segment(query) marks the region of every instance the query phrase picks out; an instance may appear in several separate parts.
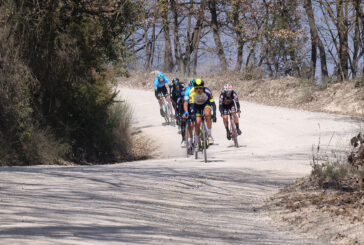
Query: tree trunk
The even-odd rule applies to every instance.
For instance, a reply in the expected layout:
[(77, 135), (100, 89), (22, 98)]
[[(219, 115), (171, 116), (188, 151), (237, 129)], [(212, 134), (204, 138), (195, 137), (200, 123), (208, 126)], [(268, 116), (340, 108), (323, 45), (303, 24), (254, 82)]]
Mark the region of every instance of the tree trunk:
[(348, 63), (349, 57), (348, 34), (348, 27), (347, 12), (347, 8), (348, 6), (343, 3), (343, 0), (338, 0), (337, 9), (337, 23), (339, 42), (339, 50), (340, 72), (340, 76), (341, 80), (345, 80), (348, 79), (348, 71), (349, 67)]
[(194, 29), (192, 41), (192, 51), (194, 52), (193, 65), (193, 74), (197, 74), (197, 69), (198, 53), (198, 49), (201, 38), (202, 29), (204, 17), (204, 13), (206, 2), (205, 0), (201, 0), (200, 4), (200, 8), (198, 11), (197, 16), (197, 20), (196, 25)]
[(232, 9), (233, 25), (236, 36), (237, 48), (237, 60), (235, 66), (234, 71), (238, 73), (241, 69), (243, 61), (243, 52), (244, 44), (243, 35), (241, 31), (241, 28), (239, 18), (239, 11), (240, 7), (239, 2), (238, 0), (232, 0)]
[(168, 10), (169, 12), (168, 0), (160, 0), (161, 8), (162, 23), (164, 36), (165, 40), (164, 51), (163, 70), (165, 72), (172, 72), (173, 68), (173, 61), (172, 54), (171, 41), (169, 33), (169, 29)]
[[(353, 61), (351, 65), (351, 69), (353, 76), (353, 78), (357, 77), (358, 69), (358, 64), (361, 57), (361, 54), (359, 53), (360, 47), (363, 51), (364, 50), (364, 46), (361, 42), (360, 33), (360, 17), (361, 13), (360, 4), (360, 0), (354, 0), (353, 2), (355, 10), (355, 14), (354, 31), (355, 31), (354, 38), (353, 43), (354, 41), (353, 47), (354, 45), (353, 57)], [(364, 28), (364, 21), (363, 24), (363, 30)]]
[(211, 25), (213, 33), (213, 36), (215, 43), (216, 48), (220, 63), (222, 73), (227, 71), (227, 66), (226, 59), (222, 42), (221, 41), (219, 31), (219, 25), (217, 17), (216, 0), (209, 0), (208, 3), (210, 4), (208, 4), (211, 15)]
[[(189, 75), (190, 73), (190, 67), (189, 62), (190, 64), (191, 50), (191, 39), (192, 33), (191, 35), (192, 15), (191, 10), (189, 10), (189, 13), (187, 23), (186, 43), (185, 46), (186, 47), (184, 61), (184, 75)], [(193, 0), (191, 0), (190, 3), (191, 6), (189, 7), (193, 8)]]
[(177, 4), (175, 0), (170, 0), (171, 4), (171, 9), (173, 14), (174, 22), (174, 51), (175, 59), (178, 69), (178, 71), (183, 72), (184, 72), (184, 67), (183, 63), (181, 45), (179, 39), (179, 32), (178, 13), (178, 9)]
[(152, 34), (150, 44), (150, 56), (148, 62), (149, 62), (148, 66), (150, 70), (153, 66), (155, 53), (156, 39), (156, 24), (155, 24), (157, 20), (158, 13), (158, 9), (155, 5), (154, 7), (153, 19), (152, 30)]
[(322, 42), (320, 38), (316, 27), (313, 9), (311, 0), (304, 0), (304, 6), (307, 15), (310, 28), (311, 40), (312, 45), (311, 62), (311, 76), (315, 74), (316, 61), (317, 57), (315, 57), (317, 52), (315, 47), (318, 47), (320, 52), (321, 72), (321, 74), (322, 80), (326, 80), (328, 76), (328, 71), (327, 67), (326, 54), (325, 49)]
[(144, 24), (145, 46), (146, 57), (145, 62), (145, 69), (148, 73), (150, 71), (150, 67), (151, 53), (152, 44), (151, 46), (151, 40), (148, 40), (148, 29), (147, 19), (146, 22)]

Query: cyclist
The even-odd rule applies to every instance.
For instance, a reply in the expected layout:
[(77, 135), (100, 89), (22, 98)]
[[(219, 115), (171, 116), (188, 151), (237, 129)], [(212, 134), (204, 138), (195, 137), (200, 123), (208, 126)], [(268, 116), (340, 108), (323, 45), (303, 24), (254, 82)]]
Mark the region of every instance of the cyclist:
[(182, 117), (184, 113), (184, 100), (185, 84), (181, 82), (180, 82), (178, 78), (174, 78), (172, 82), (171, 97), (173, 106), (174, 106), (176, 117), (177, 125), (179, 125), (181, 130), (181, 134), (182, 138), (181, 145), (185, 145), (185, 139), (186, 121), (184, 120), (180, 120)]
[[(191, 107), (191, 114), (192, 118), (196, 117), (195, 126), (195, 142), (199, 144), (200, 140), (200, 136), (201, 116), (204, 113), (206, 120), (207, 129), (209, 144), (213, 144), (214, 142), (212, 135), (212, 121), (216, 122), (216, 105), (212, 93), (209, 88), (204, 86), (204, 81), (200, 79), (196, 79), (194, 83), (194, 88), (192, 88), (190, 92), (189, 103)], [(211, 115), (211, 108), (213, 111), (213, 115)], [(212, 120), (211, 119), (212, 116)]]
[(193, 154), (192, 147), (192, 131), (194, 122), (194, 118), (191, 118), (190, 114), (191, 114), (189, 102), (189, 97), (191, 89), (193, 88), (195, 79), (191, 79), (189, 82), (189, 86), (186, 87), (184, 93), (184, 103), (183, 107), (184, 111), (183, 117), (191, 119), (187, 126), (187, 130), (188, 146), (188, 154), (192, 155)]
[(171, 95), (172, 104), (176, 113), (176, 118), (179, 117), (181, 117), (183, 113), (183, 107), (182, 102), (184, 94), (185, 87), (184, 83), (180, 82), (179, 79), (180, 78), (176, 78), (172, 80)]
[(240, 105), (237, 93), (232, 89), (232, 85), (230, 84), (225, 84), (223, 90), (220, 95), (219, 100), (219, 110), (225, 126), (227, 134), (227, 139), (230, 140), (231, 138), (231, 133), (228, 127), (228, 115), (230, 110), (232, 113), (236, 127), (238, 135), (241, 135), (242, 132), (239, 128), (239, 120), (236, 114), (237, 111), (240, 117), (241, 110), (240, 112)]
[(166, 76), (161, 72), (159, 72), (154, 80), (154, 85), (155, 97), (158, 99), (160, 107), (160, 113), (163, 118), (164, 116), (164, 111), (162, 107), (163, 103), (162, 98), (163, 97), (158, 95), (161, 94), (166, 97), (167, 100), (169, 105), (169, 108), (173, 115), (172, 108), (172, 104), (170, 98), (169, 98), (167, 89), (165, 85), (168, 84), (170, 89), (171, 89), (172, 84), (171, 86), (170, 82)]

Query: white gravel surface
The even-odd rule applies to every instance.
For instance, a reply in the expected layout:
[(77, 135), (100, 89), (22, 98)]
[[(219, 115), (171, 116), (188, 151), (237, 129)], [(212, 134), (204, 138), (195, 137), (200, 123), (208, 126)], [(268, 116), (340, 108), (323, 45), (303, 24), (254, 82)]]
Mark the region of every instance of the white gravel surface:
[(180, 138), (175, 127), (163, 125), (163, 120), (160, 116), (157, 102), (152, 92), (120, 88), (122, 97), (126, 98), (134, 109), (134, 126), (138, 127), (142, 133), (152, 138), (159, 151), (158, 158), (145, 161), (96, 166), (61, 167), (56, 166), (16, 167), (0, 168), (0, 244), (309, 244), (326, 244), (325, 241), (319, 241), (293, 233), (287, 228), (275, 224), (260, 211), (264, 200), (297, 177), (301, 177), (310, 173), (310, 160), (312, 144), (317, 143), (320, 138), (322, 148), (329, 144), (334, 147), (346, 141), (359, 126), (355, 120), (348, 117), (271, 107), (248, 103), (242, 103), (241, 127), (244, 134), (238, 138), (242, 147), (235, 149), (231, 141), (227, 141), (221, 117), (213, 127), (213, 134), (216, 144), (208, 149), (208, 163), (190, 158), (185, 158), (185, 149), (179, 146)]

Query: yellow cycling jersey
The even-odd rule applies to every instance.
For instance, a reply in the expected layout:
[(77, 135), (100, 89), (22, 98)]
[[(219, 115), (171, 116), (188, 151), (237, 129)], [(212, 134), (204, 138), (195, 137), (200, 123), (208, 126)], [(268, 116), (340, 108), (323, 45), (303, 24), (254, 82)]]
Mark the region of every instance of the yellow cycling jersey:
[(206, 86), (201, 94), (196, 93), (195, 88), (191, 88), (189, 96), (189, 103), (192, 104), (202, 105), (209, 101), (210, 103), (214, 102), (214, 99), (211, 91)]

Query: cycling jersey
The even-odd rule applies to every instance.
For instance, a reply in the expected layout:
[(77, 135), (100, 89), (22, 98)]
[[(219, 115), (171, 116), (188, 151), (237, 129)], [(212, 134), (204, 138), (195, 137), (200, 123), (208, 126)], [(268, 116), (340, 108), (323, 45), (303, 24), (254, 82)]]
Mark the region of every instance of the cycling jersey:
[[(182, 83), (178, 83), (176, 86), (174, 83), (171, 89), (171, 98), (172, 104), (176, 112), (176, 114), (183, 114), (183, 104), (185, 85)], [(182, 109), (182, 113), (181, 111), (180, 109)]]
[(185, 89), (185, 85), (182, 83), (178, 83), (176, 86), (174, 83), (171, 89), (171, 96), (173, 100), (177, 101), (177, 98), (184, 96)]
[(190, 106), (191, 104), (191, 113), (198, 114), (200, 114), (202, 110), (206, 107), (212, 107), (213, 109), (213, 114), (216, 115), (216, 106), (211, 90), (206, 87), (204, 87), (203, 91), (200, 95), (195, 91), (195, 87), (190, 90), (189, 101)]
[(189, 99), (191, 88), (192, 87), (188, 86), (185, 88), (184, 95), (184, 102), (189, 102)]
[(154, 90), (158, 90), (157, 89), (162, 87), (166, 85), (165, 84), (171, 85), (170, 84), (170, 82), (166, 76), (163, 76), (164, 79), (161, 83), (158, 78), (155, 78), (153, 84), (154, 82)]
[[(232, 91), (230, 96), (228, 97), (226, 94), (226, 92), (222, 92), (220, 95), (219, 100), (219, 109), (220, 113), (225, 115), (228, 113), (228, 109), (229, 110), (233, 111), (240, 110), (240, 105), (237, 93), (234, 91)], [(235, 108), (235, 104), (236, 104), (236, 107), (238, 108)], [(235, 100), (235, 103), (234, 102)]]
[(189, 97), (189, 102), (192, 104), (196, 104), (201, 105), (207, 102), (208, 101), (212, 103), (214, 100), (212, 93), (210, 89), (206, 87), (204, 87), (203, 92), (200, 94), (196, 93), (195, 88), (193, 88), (190, 90)]

